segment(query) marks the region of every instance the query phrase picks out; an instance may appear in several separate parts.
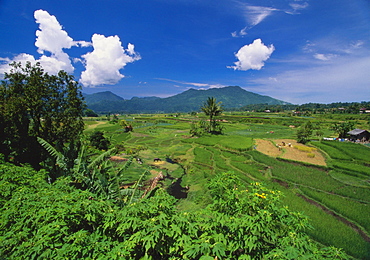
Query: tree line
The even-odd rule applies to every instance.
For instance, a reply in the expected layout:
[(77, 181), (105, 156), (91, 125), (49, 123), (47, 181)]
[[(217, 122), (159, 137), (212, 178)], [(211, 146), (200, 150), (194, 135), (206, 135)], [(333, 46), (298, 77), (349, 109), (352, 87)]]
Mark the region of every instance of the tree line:
[(239, 109), (239, 111), (248, 111), (263, 112), (267, 110), (271, 112), (275, 112), (294, 111), (304, 113), (304, 112), (317, 113), (338, 113), (336, 114), (342, 113), (357, 114), (364, 109), (370, 109), (370, 102), (364, 102), (337, 102), (328, 104), (314, 103), (310, 103), (299, 105), (290, 104), (284, 105), (255, 104), (247, 105)]

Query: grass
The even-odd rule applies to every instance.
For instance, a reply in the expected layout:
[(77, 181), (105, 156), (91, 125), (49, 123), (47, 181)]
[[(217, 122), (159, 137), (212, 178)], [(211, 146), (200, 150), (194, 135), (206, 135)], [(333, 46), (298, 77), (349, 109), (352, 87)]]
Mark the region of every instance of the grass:
[(360, 187), (370, 188), (370, 183), (367, 178), (362, 175), (358, 176), (349, 175), (344, 171), (336, 170), (334, 170), (330, 172), (330, 175), (341, 182), (351, 186)]
[(326, 142), (322, 141), (323, 142), (312, 142), (310, 143), (324, 151), (329, 157), (333, 159), (344, 160), (352, 160), (352, 158), (347, 154), (343, 152), (328, 144), (330, 142)]
[(335, 194), (330, 194), (308, 188), (302, 187), (301, 189), (306, 195), (323, 204), (335, 212), (356, 223), (362, 227), (366, 232), (370, 234), (370, 219), (363, 216), (370, 216), (370, 203), (361, 203), (355, 200), (347, 198), (342, 197)]
[[(139, 116), (135, 115), (125, 119), (134, 126), (134, 133), (124, 133), (119, 125), (113, 125), (105, 121), (86, 121), (86, 134), (96, 130), (102, 131), (109, 137), (113, 144), (118, 143), (123, 144), (125, 148), (134, 150), (140, 147), (144, 149), (137, 153), (145, 164), (140, 166), (134, 161), (133, 168), (125, 175), (127, 182), (136, 180), (137, 176), (141, 175), (144, 169), (148, 168), (168, 174), (175, 178), (182, 178), (182, 186), (189, 186), (188, 199), (178, 201), (178, 208), (189, 211), (206, 206), (210, 203), (210, 197), (205, 186), (216, 173), (232, 171), (246, 183), (261, 181), (271, 188), (283, 191), (285, 195), (282, 202), (293, 210), (302, 212), (310, 218), (313, 229), (306, 232), (320, 243), (344, 248), (346, 252), (356, 257), (365, 259), (370, 253), (370, 244), (366, 242), (351, 228), (315, 206), (308, 203), (297, 195), (300, 189), (317, 200), (343, 214), (349, 219), (364, 226), (368, 230), (368, 220), (361, 219), (364, 213), (368, 214), (368, 208), (364, 206), (370, 203), (370, 187), (368, 167), (364, 163), (369, 163), (369, 156), (357, 155), (356, 151), (369, 155), (369, 147), (335, 142), (310, 142), (318, 149), (325, 152), (329, 159), (330, 168), (324, 167), (315, 167), (298, 163), (278, 160), (251, 149), (255, 138), (272, 139), (293, 139), (296, 130), (289, 128), (288, 124), (299, 124), (300, 119), (279, 117), (246, 119), (245, 113), (227, 116), (228, 123), (221, 123), (226, 126), (224, 135), (189, 138), (190, 122), (196, 119), (188, 115), (183, 115), (179, 117), (170, 117), (163, 115)], [(181, 165), (166, 162), (158, 166), (152, 163), (154, 157), (176, 159)], [(283, 187), (271, 180), (279, 179), (290, 184), (289, 188)], [(346, 207), (354, 212), (345, 212)], [(278, 125), (280, 121), (288, 125)], [(307, 154), (313, 153), (311, 147)], [(164, 186), (171, 184), (165, 181)], [(252, 123), (253, 120), (262, 122)]]
[(361, 144), (354, 143), (348, 142), (335, 142), (325, 141), (327, 142), (322, 142), (325, 144), (335, 148), (336, 149), (346, 154), (351, 157), (351, 159), (359, 160), (364, 161), (369, 161), (369, 158), (370, 150), (368, 147)]
[(365, 165), (354, 162), (346, 162), (336, 161), (331, 164), (336, 168), (342, 169), (348, 171), (353, 171), (359, 173), (363, 175), (370, 176), (370, 167)]
[(192, 138), (184, 140), (184, 142), (192, 143), (196, 143), (201, 145), (210, 146), (218, 146), (222, 148), (226, 148), (238, 151), (245, 151), (252, 148), (253, 143), (253, 139), (251, 138), (242, 138), (238, 136), (226, 135), (222, 135), (218, 136), (203, 136), (199, 138)]
[(301, 212), (308, 217), (313, 228), (306, 231), (313, 239), (327, 246), (334, 245), (339, 248), (343, 248), (347, 253), (357, 258), (365, 259), (369, 256), (370, 250), (370, 244), (363, 240), (361, 236), (349, 226), (338, 220), (333, 216), (328, 214), (314, 205), (308, 203), (302, 198), (298, 196), (294, 190), (285, 188), (273, 182), (271, 186), (283, 192), (282, 204), (287, 205), (291, 210)]

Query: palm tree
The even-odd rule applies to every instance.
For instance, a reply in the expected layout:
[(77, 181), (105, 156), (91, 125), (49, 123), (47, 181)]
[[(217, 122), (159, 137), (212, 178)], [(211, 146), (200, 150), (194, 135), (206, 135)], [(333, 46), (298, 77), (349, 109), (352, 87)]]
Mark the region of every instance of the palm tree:
[(221, 114), (223, 110), (221, 103), (223, 102), (220, 102), (216, 103), (216, 98), (212, 97), (208, 97), (207, 101), (205, 102), (201, 108), (201, 109), (209, 118), (210, 123), (209, 132), (215, 132), (217, 124), (215, 118), (217, 116)]

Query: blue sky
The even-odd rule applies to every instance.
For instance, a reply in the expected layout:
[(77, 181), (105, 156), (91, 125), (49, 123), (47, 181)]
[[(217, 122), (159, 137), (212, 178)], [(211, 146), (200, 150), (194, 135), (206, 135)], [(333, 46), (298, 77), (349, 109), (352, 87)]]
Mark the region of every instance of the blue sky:
[(45, 0), (0, 0), (0, 77), (7, 70), (11, 61), (39, 61), (47, 72), (54, 73), (61, 69), (73, 74), (83, 87), (83, 92), (92, 93), (109, 90), (124, 98), (152, 96), (167, 97), (180, 93), (190, 88), (203, 89), (237, 85), (249, 91), (297, 104), (312, 102), (318, 103), (370, 101), (370, 1), (366, 0), (249, 0), (98, 0), (65, 0), (61, 1)]

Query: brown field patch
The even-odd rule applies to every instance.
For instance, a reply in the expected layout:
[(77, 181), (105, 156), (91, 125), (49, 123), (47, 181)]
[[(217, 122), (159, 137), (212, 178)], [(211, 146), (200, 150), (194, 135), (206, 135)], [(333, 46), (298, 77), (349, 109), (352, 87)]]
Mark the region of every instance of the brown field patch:
[(277, 157), (282, 154), (282, 151), (279, 151), (279, 150), (271, 141), (262, 139), (256, 139), (256, 147), (257, 151), (261, 151), (260, 152), (273, 157)]
[[(267, 155), (275, 157), (280, 157), (286, 159), (304, 162), (317, 165), (326, 165), (325, 159), (323, 155), (316, 149), (309, 152), (301, 151), (293, 147), (297, 146), (306, 147), (310, 147), (305, 145), (297, 143), (294, 139), (283, 139), (273, 140), (276, 144), (281, 146), (281, 152), (276, 145), (273, 144), (271, 140), (267, 140), (257, 139), (256, 142), (257, 146), (256, 149), (261, 152)], [(283, 147), (283, 141), (286, 144)], [(289, 142), (291, 145), (290, 147), (288, 146)], [(314, 156), (311, 155), (314, 154)]]

